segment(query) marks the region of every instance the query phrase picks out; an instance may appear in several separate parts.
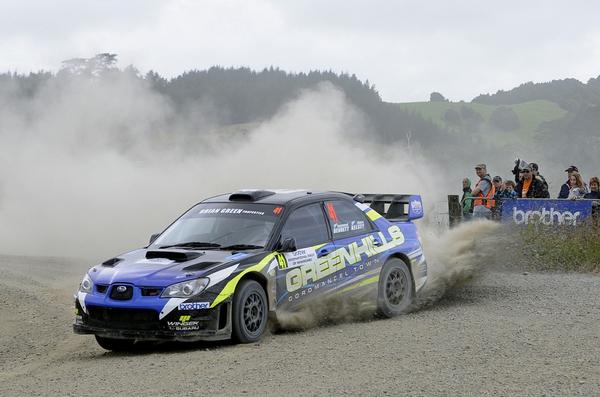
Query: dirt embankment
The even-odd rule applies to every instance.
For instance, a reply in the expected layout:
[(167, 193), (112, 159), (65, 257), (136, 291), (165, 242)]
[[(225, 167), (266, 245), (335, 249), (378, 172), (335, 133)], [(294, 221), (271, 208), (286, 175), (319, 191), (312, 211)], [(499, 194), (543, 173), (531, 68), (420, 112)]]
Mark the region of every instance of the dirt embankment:
[(325, 394), (374, 395), (596, 395), (600, 387), (600, 279), (597, 275), (524, 273), (507, 270), (487, 272), (472, 282), (452, 290), (434, 304), (396, 319), (357, 322), (267, 336), (259, 345), (208, 344), (166, 345), (138, 354), (117, 354), (107, 352), (98, 347), (92, 337), (74, 335), (71, 331), (73, 292), (88, 264), (49, 258), (0, 257), (0, 396), (35, 395), (95, 395), (109, 393), (113, 395), (259, 395), (321, 395)]

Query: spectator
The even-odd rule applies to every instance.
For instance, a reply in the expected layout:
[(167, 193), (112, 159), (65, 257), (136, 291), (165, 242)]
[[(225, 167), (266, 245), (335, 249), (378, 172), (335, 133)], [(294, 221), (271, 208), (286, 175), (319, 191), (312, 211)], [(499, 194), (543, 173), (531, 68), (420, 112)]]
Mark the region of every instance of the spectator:
[(471, 200), (472, 194), (471, 186), (471, 182), (469, 178), (464, 178), (462, 182), (463, 191), (463, 195), (460, 202), (463, 214), (463, 216), (470, 216), (473, 211), (473, 200)]
[(492, 210), (496, 216), (500, 217), (502, 210), (503, 201), (516, 198), (516, 194), (514, 190), (515, 184), (513, 180), (506, 180), (503, 184), (501, 176), (495, 176), (493, 179), (493, 183), (497, 190), (494, 196), (495, 206)]
[(507, 180), (505, 183), (505, 189), (504, 191), (507, 199), (513, 199), (517, 198), (517, 192), (516, 194), (515, 189), (516, 185), (515, 182), (511, 180)]
[(548, 197), (548, 193), (543, 184), (541, 180), (534, 178), (532, 172), (531, 165), (528, 164), (523, 168), (518, 171), (522, 177), (522, 178), (516, 186), (515, 191), (518, 198), (543, 198)]
[[(549, 188), (549, 186), (545, 178), (540, 174), (539, 173), (539, 168), (537, 163), (530, 163), (533, 175), (535, 176), (533, 177), (540, 179), (543, 183), (545, 187), (545, 188), (547, 192)], [(549, 193), (548, 196), (547, 198), (549, 198)]]
[(569, 179), (561, 186), (561, 188), (560, 192), (558, 196), (559, 199), (567, 199), (569, 195), (569, 192), (571, 188), (570, 183), (570, 177), (573, 172), (579, 172), (578, 167), (572, 165), (565, 170), (568, 174)]
[(497, 189), (494, 198), (496, 200), (504, 200), (516, 198), (516, 194), (514, 190), (515, 186), (515, 182), (511, 180), (507, 180), (503, 183), (500, 183), (502, 178), (496, 175), (493, 180), (494, 185)]
[(495, 189), (495, 197), (500, 195), (503, 190), (503, 182), (501, 177), (499, 176), (494, 176), (492, 180), (492, 183)]
[(477, 198), (473, 202), (473, 215), (479, 217), (487, 217), (491, 216), (491, 209), (494, 205), (494, 201), (493, 198), (495, 193), (495, 189), (490, 176), (487, 172), (487, 168), (485, 164), (479, 164), (475, 166), (476, 175), (480, 178), (472, 192), (472, 196)]
[(569, 177), (569, 184), (570, 188), (569, 193), (567, 198), (572, 200), (584, 198), (584, 195), (588, 193), (587, 188), (580, 174), (574, 170)]
[(587, 199), (600, 199), (600, 179), (597, 177), (592, 177), (589, 182), (590, 193), (585, 194), (584, 198)]

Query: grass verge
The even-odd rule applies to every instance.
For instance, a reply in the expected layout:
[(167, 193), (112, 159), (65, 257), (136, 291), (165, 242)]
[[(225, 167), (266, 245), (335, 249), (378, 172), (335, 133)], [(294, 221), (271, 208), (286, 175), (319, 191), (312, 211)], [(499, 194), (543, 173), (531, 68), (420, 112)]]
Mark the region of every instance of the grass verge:
[(545, 270), (553, 270), (600, 273), (600, 220), (596, 219), (580, 226), (547, 227), (539, 225), (532, 225), (519, 231), (523, 253), (523, 260), (537, 268)]

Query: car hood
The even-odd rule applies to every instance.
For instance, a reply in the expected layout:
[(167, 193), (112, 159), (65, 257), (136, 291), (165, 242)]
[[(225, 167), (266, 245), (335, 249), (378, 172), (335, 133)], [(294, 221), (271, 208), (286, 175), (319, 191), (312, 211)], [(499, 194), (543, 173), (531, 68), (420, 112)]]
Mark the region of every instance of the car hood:
[(90, 269), (89, 274), (95, 284), (127, 283), (139, 286), (156, 287), (163, 287), (184, 280), (206, 276), (231, 264), (237, 263), (243, 259), (247, 259), (262, 252), (251, 251), (235, 253), (230, 251), (210, 250), (181, 250), (177, 249), (155, 250), (139, 249), (118, 256)]

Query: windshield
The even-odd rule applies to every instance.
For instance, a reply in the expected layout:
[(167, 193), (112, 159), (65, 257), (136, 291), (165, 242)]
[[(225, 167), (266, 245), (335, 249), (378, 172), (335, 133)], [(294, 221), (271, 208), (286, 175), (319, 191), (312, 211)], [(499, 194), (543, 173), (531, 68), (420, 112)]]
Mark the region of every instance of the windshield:
[(261, 248), (265, 246), (277, 219), (282, 212), (282, 207), (274, 205), (241, 203), (207, 203), (205, 204), (198, 204), (168, 228), (158, 239), (153, 242), (152, 247), (159, 248), (176, 247), (195, 249), (246, 249)]

